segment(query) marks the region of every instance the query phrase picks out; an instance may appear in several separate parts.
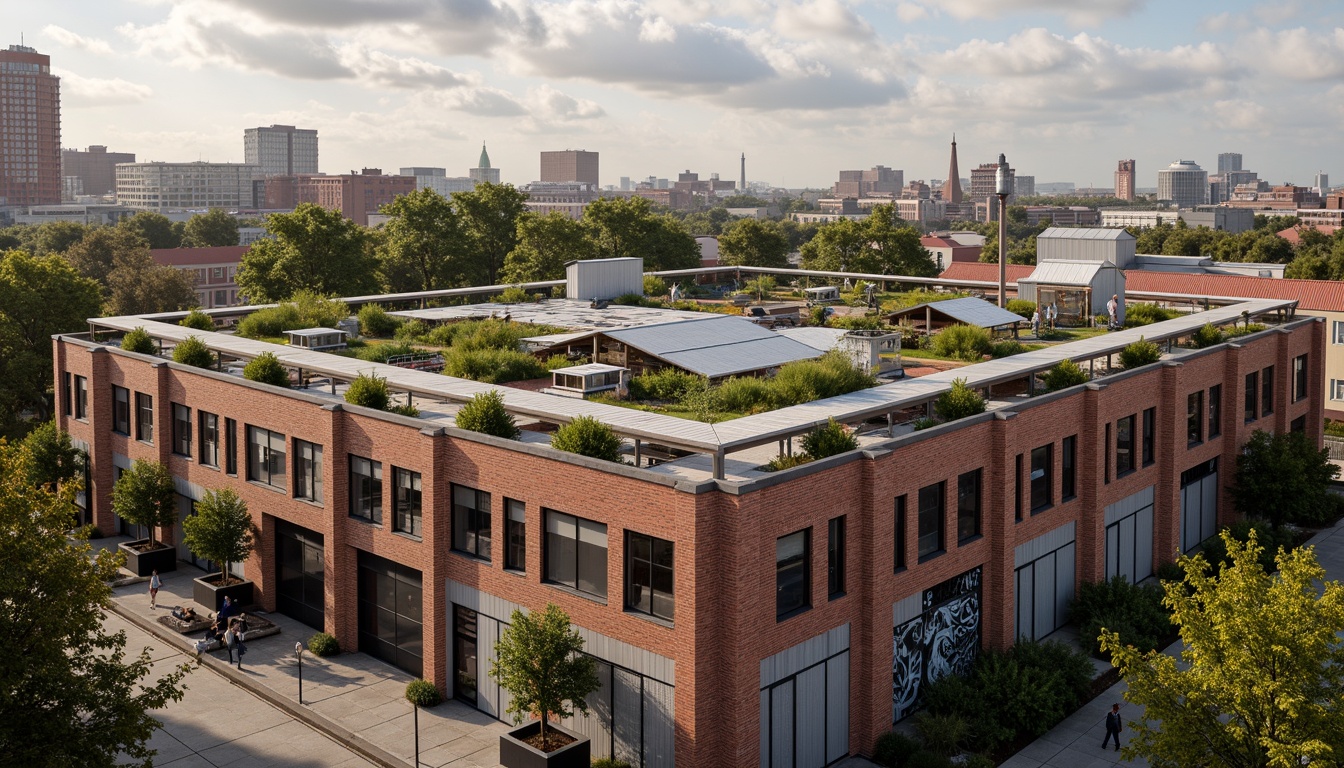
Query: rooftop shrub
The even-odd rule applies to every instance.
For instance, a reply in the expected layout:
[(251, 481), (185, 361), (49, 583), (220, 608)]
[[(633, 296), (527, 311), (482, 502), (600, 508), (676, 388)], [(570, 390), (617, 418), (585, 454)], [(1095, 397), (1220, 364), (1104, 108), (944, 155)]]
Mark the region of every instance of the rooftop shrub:
[(199, 308), (195, 308), (190, 311), (186, 317), (179, 321), (179, 325), (190, 328), (203, 331), (214, 331), (215, 327), (214, 323), (210, 316), (208, 315)]
[(1154, 303), (1142, 302), (1126, 305), (1124, 327), (1137, 327), (1180, 317), (1180, 313), (1174, 310), (1163, 308)]
[(478, 394), (460, 408), (455, 418), (456, 427), (463, 429), (507, 439), (518, 439), (520, 432), (512, 416), (505, 408), (502, 395), (497, 390)]
[(1015, 340), (1004, 340), (992, 344), (989, 353), (991, 357), (996, 359), (1016, 355), (1028, 351), (1027, 347), (1021, 343)]
[(1206, 323), (1191, 335), (1190, 344), (1193, 348), (1200, 349), (1209, 347), (1223, 342), (1224, 338), (1223, 332), (1218, 328), (1209, 323)]
[(543, 365), (532, 355), (520, 351), (484, 348), (468, 350), (452, 347), (444, 355), (445, 362), (444, 375), (470, 379), (486, 383), (501, 383), (542, 378), (547, 372)]
[(558, 428), (552, 436), (551, 446), (559, 450), (613, 462), (622, 462), (619, 451), (621, 443), (620, 439), (609, 426), (592, 417), (579, 416), (569, 423)]
[(641, 374), (630, 379), (629, 388), (631, 397), (636, 400), (644, 400), (674, 402), (679, 401), (692, 392), (703, 390), (707, 387), (707, 380), (701, 376), (673, 368), (665, 368), (656, 372)]
[(256, 311), (246, 317), (238, 324), (237, 331), (238, 335), (250, 338), (282, 337), (285, 331), (308, 328), (335, 328), (337, 323), (349, 317), (350, 313), (347, 305), (338, 299), (328, 298), (306, 291), (297, 292), (291, 301)]
[(124, 335), (119, 348), (124, 350), (142, 354), (155, 355), (158, 350), (157, 344), (143, 327), (137, 327)]
[(375, 304), (365, 304), (359, 311), (357, 316), (359, 321), (360, 333), (365, 336), (385, 338), (393, 336), (397, 330), (405, 321), (401, 318), (389, 315), (381, 305)]
[(1062, 360), (1042, 374), (1042, 380), (1047, 392), (1052, 392), (1088, 382), (1088, 374), (1074, 360)]
[(1025, 319), (1029, 320), (1036, 311), (1037, 305), (1035, 302), (1025, 299), (1010, 299), (1007, 303), (1007, 311), (1017, 314)]
[(977, 391), (969, 387), (964, 378), (958, 378), (953, 381), (950, 389), (939, 396), (934, 405), (935, 411), (943, 421), (951, 421), (982, 413), (985, 409), (985, 400)]
[(820, 459), (859, 448), (858, 439), (843, 425), (838, 423), (833, 419), (828, 419), (827, 424), (818, 427), (805, 434), (801, 439), (801, 445), (805, 454), (812, 459)]
[(961, 324), (956, 324), (945, 328), (934, 335), (932, 343), (934, 352), (941, 356), (971, 362), (978, 362), (991, 350), (992, 336), (989, 330), (981, 327)]
[(390, 401), (390, 396), (386, 380), (374, 374), (361, 374), (351, 382), (345, 393), (344, 398), (346, 402), (354, 405), (381, 410), (386, 410)]
[(175, 345), (172, 354), (173, 361), (182, 364), (203, 368), (212, 368), (215, 362), (215, 356), (209, 350), (206, 345), (199, 337), (192, 335)]
[(1125, 347), (1119, 352), (1118, 357), (1121, 368), (1125, 370), (1130, 370), (1157, 362), (1161, 357), (1161, 350), (1157, 344), (1147, 341), (1142, 337), (1137, 341), (1133, 342)]
[(291, 384), (288, 372), (283, 365), (272, 352), (264, 352), (246, 364), (243, 371), (244, 378), (261, 383), (288, 388)]

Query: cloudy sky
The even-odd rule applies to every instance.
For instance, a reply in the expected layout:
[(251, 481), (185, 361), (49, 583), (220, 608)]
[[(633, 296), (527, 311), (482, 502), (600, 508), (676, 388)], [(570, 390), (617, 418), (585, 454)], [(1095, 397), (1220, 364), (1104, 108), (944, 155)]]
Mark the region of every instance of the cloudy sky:
[(360, 167), (441, 166), (458, 176), (475, 164), (483, 139), (505, 181), (522, 184), (539, 176), (539, 150), (577, 148), (600, 151), (602, 183), (689, 170), (737, 179), (739, 152), (747, 153), (748, 178), (791, 187), (828, 185), (839, 170), (884, 165), (905, 170), (907, 179), (945, 177), (949, 139), (957, 133), (962, 171), (1005, 152), (1017, 171), (1047, 181), (1111, 186), (1116, 159), (1137, 158), (1140, 187), (1155, 186), (1157, 169), (1180, 157), (1215, 167), (1217, 152), (1236, 151), (1264, 178), (1308, 184), (1318, 169), (1344, 180), (1337, 130), (1344, 116), (1344, 3), (1334, 0), (681, 0), (47, 0), (8, 4), (5, 27), (50, 57), (63, 82), (63, 146), (105, 145), (150, 160), (242, 161), (242, 129), (281, 122), (319, 130), (322, 171), (337, 173)]

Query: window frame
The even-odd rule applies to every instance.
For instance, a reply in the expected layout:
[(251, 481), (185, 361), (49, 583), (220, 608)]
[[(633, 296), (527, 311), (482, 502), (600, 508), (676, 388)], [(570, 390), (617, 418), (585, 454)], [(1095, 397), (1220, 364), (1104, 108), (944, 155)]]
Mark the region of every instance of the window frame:
[(135, 436), (137, 441), (153, 444), (154, 440), (154, 414), (153, 395), (136, 391), (135, 396)]
[[(626, 564), (623, 581), (624, 609), (629, 612), (670, 622), (675, 619), (675, 545), (672, 541), (626, 529), (625, 534), (625, 546)], [(636, 583), (637, 576), (642, 572), (647, 575), (643, 583)], [(659, 554), (665, 550), (667, 557), (666, 565), (660, 561)], [(643, 606), (645, 589), (647, 592), (647, 607)], [(648, 554), (641, 556), (641, 542)], [(658, 588), (661, 582), (666, 589)]]
[(1156, 429), (1156, 407), (1151, 407), (1143, 410), (1142, 435), (1142, 462), (1145, 467), (1155, 463)]
[(1292, 403), (1299, 402), (1307, 397), (1309, 389), (1309, 353), (1304, 353), (1293, 358)]
[(188, 406), (178, 403), (171, 403), (173, 420), (172, 453), (180, 457), (187, 458), (192, 458), (193, 436), (193, 424), (191, 410)]
[[(197, 414), (197, 429), (199, 448), (198, 464), (219, 469), (220, 442), (219, 415), (198, 409)], [(207, 435), (212, 436), (207, 440)]]
[(1261, 370), (1261, 401), (1260, 416), (1263, 417), (1274, 414), (1274, 397), (1275, 393), (1274, 380), (1275, 366), (1271, 365)]
[[(1053, 490), (1053, 442), (1032, 449), (1031, 454), (1029, 477), (1030, 496), (1029, 507), (1033, 515), (1050, 509), (1054, 505)], [(1038, 452), (1043, 452), (1044, 460), (1038, 477), (1037, 460)], [(1038, 488), (1041, 492), (1041, 498), (1038, 504)]]
[[(492, 495), (488, 492), (457, 483), (450, 483), (451, 517), (450, 546), (452, 551), (487, 562), (491, 562), (493, 551), (492, 522), (493, 524)], [(459, 493), (472, 495), (472, 504), (469, 506), (459, 500)], [(467, 523), (459, 531), (459, 521)], [(466, 538), (470, 534), (470, 541)]]
[(348, 453), (348, 466), (349, 476), (348, 491), (349, 495), (348, 516), (376, 525), (382, 525), (382, 463), (363, 456)]
[(504, 505), (505, 509), (504, 566), (506, 570), (522, 573), (526, 573), (526, 506), (524, 502), (506, 497)]
[(1103, 449), (1102, 453), (1103, 461), (1103, 483), (1108, 485), (1111, 481), (1111, 462), (1112, 440), (1112, 424), (1108, 421), (1104, 426)]
[(420, 472), (393, 465), (393, 531), (420, 539), (423, 534), (423, 480)]
[(1332, 341), (1331, 343), (1335, 345), (1340, 345), (1344, 344), (1344, 321), (1334, 320), (1332, 322), (1333, 326)]
[[(946, 522), (946, 481), (941, 481), (919, 488), (917, 498), (917, 550), (919, 562), (923, 562), (945, 552)], [(932, 537), (933, 546), (926, 549), (925, 542), (926, 537)], [(926, 499), (930, 502), (927, 506)]]
[(845, 596), (846, 586), (845, 516), (841, 515), (828, 520), (827, 557), (827, 577), (828, 599), (833, 600)]
[[(286, 494), (290, 492), (288, 473), (287, 436), (282, 433), (253, 425), (246, 425), (247, 456), (246, 457), (245, 478), (248, 482), (255, 483)], [(265, 444), (254, 438), (264, 438)], [(254, 455), (254, 447), (259, 452)]]
[(1187, 447), (1193, 447), (1204, 443), (1205, 412), (1204, 407), (1204, 390), (1200, 389), (1187, 395)]
[[(564, 587), (580, 595), (605, 603), (609, 592), (608, 568), (610, 555), (609, 538), (609, 527), (605, 524), (549, 508), (542, 508), (545, 531), (543, 554), (543, 570), (545, 583)], [(583, 554), (584, 534), (585, 530), (589, 539), (602, 538), (600, 567), (595, 563), (588, 563), (587, 569), (590, 580), (601, 577), (600, 592), (584, 588), (583, 570), (585, 561)], [(566, 541), (572, 542), (573, 562), (573, 583), (566, 582), (564, 572), (557, 570), (557, 562), (562, 568)], [(564, 523), (573, 527), (573, 536), (566, 536), (560, 529)], [(588, 545), (596, 550), (596, 543), (589, 541)]]
[(907, 526), (908, 521), (907, 504), (907, 494), (903, 494), (894, 498), (894, 571), (899, 572), (907, 569), (907, 554), (906, 550), (908, 545)]
[[(960, 474), (957, 481), (957, 525), (958, 547), (981, 536), (983, 508), (983, 467)], [(969, 520), (970, 526), (966, 526)]]
[(1137, 424), (1137, 414), (1132, 414), (1116, 421), (1116, 440), (1115, 444), (1116, 456), (1116, 479), (1124, 477), (1138, 469), (1135, 454), (1135, 431)]
[(1259, 371), (1252, 371), (1244, 376), (1244, 423), (1251, 423), (1257, 420), (1259, 413)]
[(1207, 402), (1208, 421), (1207, 428), (1207, 439), (1211, 440), (1221, 435), (1221, 384), (1214, 384), (1209, 388)]
[(319, 504), (324, 503), (323, 450), (322, 445), (294, 437), (293, 454), (293, 496), (297, 499)]
[(88, 408), (88, 386), (86, 377), (78, 375), (74, 375), (74, 419), (82, 421), (87, 421), (89, 417)]
[[(781, 621), (808, 610), (811, 606), (811, 528), (809, 527), (776, 538), (776, 620)], [(781, 547), (795, 537), (801, 537), (801, 554), (797, 556), (791, 555), (786, 559), (781, 558)], [(791, 586), (796, 579), (802, 582), (798, 602), (785, 604), (783, 598), (785, 587)], [(800, 578), (794, 576), (796, 571)]]
[(1077, 497), (1077, 434), (1063, 438), (1061, 448), (1061, 502), (1072, 500)]
[(131, 400), (130, 389), (112, 384), (112, 421), (111, 428), (114, 433), (131, 437)]
[(237, 420), (225, 417), (224, 437), (225, 473), (234, 477), (238, 477), (238, 457)]
[(73, 374), (68, 371), (64, 371), (61, 377), (61, 387), (62, 415), (69, 417), (73, 417), (74, 413), (73, 380)]

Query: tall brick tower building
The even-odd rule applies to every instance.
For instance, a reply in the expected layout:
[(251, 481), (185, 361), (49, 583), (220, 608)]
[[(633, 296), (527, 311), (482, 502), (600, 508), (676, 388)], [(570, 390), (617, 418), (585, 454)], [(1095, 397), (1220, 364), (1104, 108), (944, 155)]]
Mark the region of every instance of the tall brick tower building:
[(1119, 160), (1117, 170), (1115, 174), (1115, 183), (1116, 195), (1118, 199), (1131, 201), (1135, 199), (1135, 185), (1136, 169), (1134, 160)]
[(11, 45), (0, 53), (0, 117), (0, 208), (61, 203), (61, 158), (59, 78), (50, 73), (50, 57), (24, 45)]

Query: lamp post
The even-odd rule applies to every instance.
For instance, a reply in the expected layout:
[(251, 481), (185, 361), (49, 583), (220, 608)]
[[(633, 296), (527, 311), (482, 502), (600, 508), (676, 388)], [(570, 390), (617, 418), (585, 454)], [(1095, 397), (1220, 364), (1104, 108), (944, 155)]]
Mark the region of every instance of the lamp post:
[(998, 235), (999, 243), (999, 270), (998, 303), (1001, 308), (1006, 308), (1006, 267), (1007, 251), (1006, 200), (1013, 192), (1014, 183), (1005, 156), (1002, 152), (999, 157), (998, 166), (996, 174), (996, 188), (995, 193), (999, 201), (999, 231)]
[(303, 646), (301, 642), (295, 642), (295, 653), (298, 669), (298, 681), (299, 689), (298, 702), (302, 705), (302, 658)]

